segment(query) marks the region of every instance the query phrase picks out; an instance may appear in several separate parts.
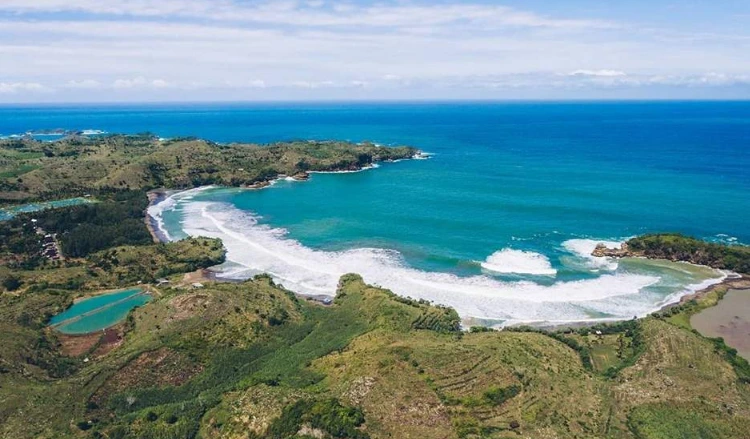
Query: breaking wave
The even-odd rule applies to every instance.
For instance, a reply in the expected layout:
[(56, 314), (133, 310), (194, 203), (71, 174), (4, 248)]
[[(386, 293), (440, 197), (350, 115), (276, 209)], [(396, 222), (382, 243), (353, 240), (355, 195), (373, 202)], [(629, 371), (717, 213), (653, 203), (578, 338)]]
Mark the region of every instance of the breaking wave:
[(585, 264), (592, 269), (598, 271), (613, 271), (617, 269), (618, 265), (617, 261), (611, 258), (603, 257), (596, 257), (591, 254), (598, 244), (603, 244), (610, 248), (619, 248), (622, 242), (614, 241), (603, 241), (588, 239), (574, 239), (563, 242), (563, 248), (585, 261)]
[[(221, 278), (246, 279), (260, 273), (267, 273), (286, 288), (304, 295), (334, 295), (341, 275), (348, 273), (358, 273), (369, 283), (390, 289), (399, 295), (428, 300), (453, 307), (461, 316), (496, 321), (505, 324), (626, 319), (645, 315), (658, 309), (664, 304), (665, 296), (649, 290), (661, 281), (656, 275), (614, 271), (617, 262), (590, 257), (590, 252), (599, 240), (566, 240), (564, 247), (586, 261), (594, 271), (605, 269), (598, 277), (572, 281), (556, 281), (549, 286), (527, 280), (505, 281), (486, 275), (464, 277), (449, 273), (424, 271), (407, 266), (399, 252), (387, 249), (361, 248), (344, 251), (329, 251), (315, 250), (287, 237), (285, 230), (260, 224), (257, 217), (228, 203), (195, 200), (195, 191), (176, 194), (149, 208), (149, 213), (164, 225), (160, 217), (164, 211), (179, 208), (182, 219), (180, 234), (221, 238), (227, 250), (227, 263), (222, 266)], [(484, 263), (504, 272), (518, 271), (523, 273), (552, 275), (554, 269), (544, 255), (507, 249), (492, 254)], [(673, 299), (695, 290), (685, 285), (669, 297)]]
[(541, 254), (533, 252), (510, 249), (508, 248), (494, 253), (488, 257), (485, 261), (480, 263), (481, 267), (489, 271), (497, 273), (524, 274), (552, 276), (556, 275), (557, 270), (553, 268), (548, 258)]

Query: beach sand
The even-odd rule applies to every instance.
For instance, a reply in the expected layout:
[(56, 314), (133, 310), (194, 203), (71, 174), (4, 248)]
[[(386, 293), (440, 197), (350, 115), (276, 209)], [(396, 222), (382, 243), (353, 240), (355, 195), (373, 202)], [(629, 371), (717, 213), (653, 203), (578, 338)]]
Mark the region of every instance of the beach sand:
[(149, 214), (148, 208), (164, 200), (168, 195), (166, 191), (162, 190), (154, 190), (147, 193), (149, 203), (147, 208), (144, 213), (146, 226), (155, 243), (163, 243), (170, 242), (166, 235), (161, 229), (156, 219)]
[(713, 338), (722, 337), (728, 346), (737, 349), (739, 355), (750, 361), (750, 289), (730, 289), (716, 306), (706, 309), (691, 317), (690, 324), (704, 336)]

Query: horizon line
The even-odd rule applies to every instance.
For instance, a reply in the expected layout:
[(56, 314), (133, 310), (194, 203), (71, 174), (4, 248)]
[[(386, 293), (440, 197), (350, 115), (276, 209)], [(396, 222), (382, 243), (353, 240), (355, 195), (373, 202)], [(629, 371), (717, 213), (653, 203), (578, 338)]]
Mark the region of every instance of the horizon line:
[(750, 98), (745, 97), (737, 98), (705, 98), (665, 98), (656, 97), (652, 98), (506, 98), (498, 99), (490, 98), (486, 99), (476, 98), (439, 98), (381, 99), (271, 99), (249, 100), (171, 100), (149, 101), (68, 101), (0, 102), (0, 107), (27, 106), (87, 106), (102, 105), (111, 106), (134, 105), (178, 105), (213, 104), (232, 105), (263, 104), (373, 104), (393, 103), (395, 104), (454, 103), (592, 103), (662, 103), (718, 102), (737, 103), (750, 102)]

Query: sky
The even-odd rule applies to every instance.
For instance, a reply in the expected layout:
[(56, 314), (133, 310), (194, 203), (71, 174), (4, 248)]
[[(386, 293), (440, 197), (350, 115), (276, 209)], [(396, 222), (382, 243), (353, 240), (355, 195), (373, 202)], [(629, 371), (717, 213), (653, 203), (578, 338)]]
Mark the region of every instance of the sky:
[(560, 99), (750, 99), (750, 0), (622, 0), (378, 1), (131, 0), (0, 0), (0, 103), (61, 102), (117, 102), (325, 100)]

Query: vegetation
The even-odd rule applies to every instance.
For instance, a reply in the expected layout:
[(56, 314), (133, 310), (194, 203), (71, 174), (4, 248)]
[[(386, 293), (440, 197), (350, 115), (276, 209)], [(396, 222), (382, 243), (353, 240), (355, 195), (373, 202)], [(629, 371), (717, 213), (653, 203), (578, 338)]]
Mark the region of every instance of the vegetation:
[[(0, 280), (0, 438), (357, 438), (655, 438), (745, 438), (750, 430), (750, 365), (720, 340), (705, 339), (689, 327), (689, 315), (717, 302), (721, 290), (644, 319), (558, 331), (525, 328), (461, 330), (457, 312), (367, 285), (357, 274), (342, 276), (334, 302), (328, 307), (297, 297), (263, 274), (244, 282), (214, 282), (195, 271), (224, 261), (224, 249), (219, 241), (202, 238), (155, 245), (144, 231), (145, 189), (155, 186), (184, 187), (205, 183), (248, 184), (282, 173), (357, 166), (410, 153), (408, 149), (386, 152), (372, 145), (296, 142), (269, 146), (221, 145), (190, 139), (160, 142), (146, 135), (130, 137), (114, 136), (99, 142), (75, 138), (50, 145), (31, 141), (6, 141), (0, 148), (0, 174), (18, 176), (2, 182), (2, 196), (7, 202), (89, 192), (99, 203), (33, 214), (0, 224)], [(123, 322), (100, 333), (68, 337), (48, 327), (49, 319), (80, 298), (139, 284), (153, 293), (151, 302), (132, 311)], [(55, 262), (40, 256), (37, 226), (57, 234), (66, 258)], [(687, 250), (673, 246), (652, 255), (714, 255), (707, 250)], [(192, 287), (197, 278), (204, 287)]]
[(679, 234), (652, 234), (633, 238), (627, 242), (630, 251), (651, 258), (690, 262), (696, 264), (709, 266), (715, 268), (729, 270), (740, 273), (750, 273), (750, 247), (739, 245), (726, 245), (706, 242)]
[(359, 144), (325, 141), (301, 141), (278, 143), (268, 145), (236, 144), (222, 145), (198, 139), (179, 139), (163, 142), (153, 136), (145, 134), (133, 136), (114, 135), (101, 138), (72, 137), (56, 142), (42, 142), (29, 139), (0, 141), (0, 202), (15, 203), (46, 199), (59, 199), (75, 196), (92, 195), (106, 197), (112, 191), (133, 190), (143, 191), (163, 187), (178, 189), (212, 184), (230, 186), (251, 185), (273, 179), (280, 174), (295, 175), (303, 172), (359, 169), (378, 161), (402, 159), (414, 156), (417, 150), (407, 147), (393, 148), (381, 147), (369, 143)]

